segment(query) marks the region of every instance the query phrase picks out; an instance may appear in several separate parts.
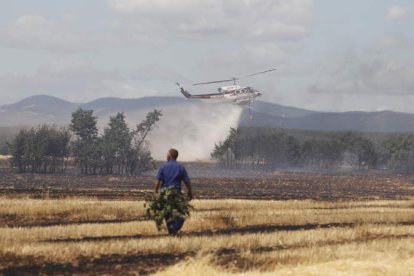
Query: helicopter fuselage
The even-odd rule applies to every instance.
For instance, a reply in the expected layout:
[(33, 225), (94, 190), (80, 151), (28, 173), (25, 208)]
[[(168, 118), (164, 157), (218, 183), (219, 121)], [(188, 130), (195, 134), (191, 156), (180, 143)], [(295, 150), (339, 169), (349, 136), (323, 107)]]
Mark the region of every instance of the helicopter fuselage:
[(251, 87), (242, 87), (238, 85), (233, 85), (229, 86), (219, 87), (217, 93), (205, 94), (193, 95), (188, 92), (181, 87), (181, 92), (186, 98), (193, 99), (205, 100), (211, 102), (229, 102), (239, 104), (248, 104), (257, 98), (261, 96), (261, 93)]
[(217, 80), (206, 82), (201, 82), (193, 84), (194, 86), (198, 85), (202, 85), (222, 83), (226, 83), (232, 81), (234, 85), (225, 86), (218, 88), (218, 93), (205, 94), (193, 95), (184, 89), (178, 82), (176, 83), (180, 88), (182, 94), (187, 98), (194, 99), (207, 100), (210, 102), (230, 102), (238, 104), (249, 104), (249, 108), (250, 110), (250, 105), (256, 98), (261, 96), (262, 94), (258, 91), (250, 87), (242, 87), (236, 84), (236, 81), (247, 78), (262, 74), (271, 72), (276, 70), (276, 68), (267, 70), (247, 75), (240, 77), (234, 77), (222, 80)]

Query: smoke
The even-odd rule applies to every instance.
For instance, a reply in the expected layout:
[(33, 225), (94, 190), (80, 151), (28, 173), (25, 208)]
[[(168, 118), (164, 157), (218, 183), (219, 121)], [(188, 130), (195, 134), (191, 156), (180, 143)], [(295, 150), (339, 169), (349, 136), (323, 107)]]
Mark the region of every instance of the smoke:
[[(169, 148), (175, 148), (180, 152), (179, 161), (192, 161), (199, 160), (206, 161), (210, 159), (210, 154), (214, 148), (215, 143), (222, 141), (226, 138), (231, 127), (237, 127), (242, 110), (242, 108), (238, 106), (230, 104), (210, 104), (196, 102), (178, 105), (168, 106), (161, 108), (163, 115), (160, 120), (156, 129), (152, 131), (148, 138), (150, 149), (153, 157), (157, 160), (164, 160), (167, 152)], [(152, 110), (139, 110), (141, 111), (126, 112), (127, 119), (130, 126), (133, 127), (144, 118), (146, 113)]]

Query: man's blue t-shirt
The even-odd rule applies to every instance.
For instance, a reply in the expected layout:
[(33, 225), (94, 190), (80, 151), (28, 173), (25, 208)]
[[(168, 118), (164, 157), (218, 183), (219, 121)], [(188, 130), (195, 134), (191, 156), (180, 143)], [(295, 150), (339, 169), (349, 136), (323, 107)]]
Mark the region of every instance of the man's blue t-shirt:
[(162, 181), (161, 189), (162, 188), (167, 188), (173, 186), (178, 190), (181, 191), (181, 183), (183, 180), (186, 184), (191, 182), (190, 181), (187, 172), (183, 165), (179, 164), (176, 160), (170, 160), (161, 166), (157, 174), (157, 179)]

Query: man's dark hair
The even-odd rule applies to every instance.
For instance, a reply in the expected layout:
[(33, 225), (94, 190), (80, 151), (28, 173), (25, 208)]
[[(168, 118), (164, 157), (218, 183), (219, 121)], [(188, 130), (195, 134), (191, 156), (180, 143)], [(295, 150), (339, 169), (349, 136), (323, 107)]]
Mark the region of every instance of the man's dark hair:
[(176, 160), (178, 158), (178, 154), (179, 154), (177, 150), (175, 149), (170, 149), (169, 152), (170, 157), (174, 160)]

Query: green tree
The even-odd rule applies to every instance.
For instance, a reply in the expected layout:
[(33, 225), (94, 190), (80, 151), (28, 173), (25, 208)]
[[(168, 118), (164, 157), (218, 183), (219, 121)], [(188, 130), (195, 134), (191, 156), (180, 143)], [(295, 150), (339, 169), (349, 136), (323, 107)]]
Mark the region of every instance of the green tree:
[(227, 168), (231, 168), (236, 166), (236, 161), (240, 158), (239, 141), (238, 139), (239, 135), (237, 129), (231, 128), (230, 127), (230, 131), (224, 142), (220, 142), (217, 144), (215, 144), (215, 147), (212, 153), (210, 154), (213, 159), (219, 160), (222, 166)]
[(393, 170), (405, 173), (410, 173), (414, 172), (414, 134), (400, 134), (398, 135), (394, 135), (385, 140), (381, 145), (381, 163), (385, 165), (389, 168)]
[(369, 139), (365, 137), (360, 133), (350, 132), (346, 132), (339, 135), (338, 139), (344, 151), (344, 154), (348, 154), (346, 160), (352, 167), (359, 168), (368, 167), (366, 168), (371, 168), (375, 167), (378, 159), (377, 151), (374, 143)]
[(305, 141), (301, 148), (300, 161), (302, 166), (314, 168), (319, 169), (330, 169), (334, 168), (338, 166), (342, 163), (343, 156), (343, 150), (338, 141), (334, 140), (321, 140), (312, 139)]
[(110, 121), (107, 128), (104, 129), (104, 133), (102, 137), (103, 149), (103, 155), (105, 166), (105, 170), (107, 174), (117, 173), (118, 174), (122, 174), (126, 173), (129, 164), (129, 160), (128, 160), (131, 155), (132, 150), (132, 143), (133, 133), (129, 129), (127, 124), (125, 120), (125, 115), (122, 113), (118, 113), (114, 116), (110, 117)]
[(22, 173), (27, 171), (28, 167), (27, 158), (27, 147), (29, 136), (29, 131), (26, 129), (21, 129), (15, 137), (13, 142), (12, 145), (12, 157), (11, 162), (12, 166), (17, 167), (18, 171)]
[(231, 128), (229, 133), (225, 140), (216, 144), (211, 156), (214, 159), (219, 161), (222, 166), (227, 168), (244, 167), (248, 164), (253, 168), (273, 169), (297, 165), (300, 157), (300, 146), (298, 141), (293, 137), (288, 135), (282, 131), (273, 129), (247, 128), (243, 128), (237, 129)]
[(93, 110), (84, 110), (80, 107), (78, 110), (72, 113), (72, 118), (70, 128), (73, 131), (77, 138), (72, 144), (74, 159), (75, 157), (75, 162), (81, 170), (81, 174), (96, 174), (100, 162), (101, 157), (98, 153), (100, 149), (100, 142), (98, 138), (97, 118), (93, 114)]
[(69, 155), (69, 148), (70, 134), (68, 130), (64, 128), (51, 127), (46, 125), (43, 125), (37, 128), (25, 129), (21, 129), (16, 136), (11, 146), (12, 150), (12, 158), (11, 162), (12, 166), (17, 167), (19, 172), (46, 173), (53, 173), (58, 171), (63, 172), (65, 169), (65, 162)]
[(162, 111), (156, 109), (147, 114), (145, 119), (137, 125), (134, 135), (135, 143), (137, 148), (141, 147), (145, 142), (148, 135), (157, 125), (157, 123), (160, 119), (162, 115)]
[(136, 129), (132, 133), (133, 146), (131, 152), (129, 152), (128, 160), (128, 164), (129, 170), (131, 174), (139, 174), (145, 171), (152, 169), (154, 165), (149, 148), (147, 138), (151, 131), (156, 127), (158, 122), (162, 116), (162, 112), (156, 109), (147, 114), (145, 119), (137, 125)]

